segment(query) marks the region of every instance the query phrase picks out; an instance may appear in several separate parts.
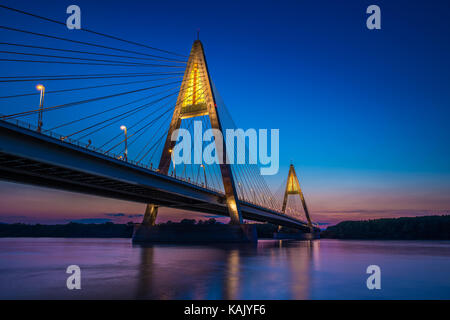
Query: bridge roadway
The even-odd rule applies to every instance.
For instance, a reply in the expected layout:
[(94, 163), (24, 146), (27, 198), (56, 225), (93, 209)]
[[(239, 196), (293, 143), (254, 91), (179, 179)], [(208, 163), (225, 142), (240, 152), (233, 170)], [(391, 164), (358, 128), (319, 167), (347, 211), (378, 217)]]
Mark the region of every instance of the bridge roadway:
[[(16, 123), (0, 120), (0, 179), (20, 183), (24, 183), (74, 192), (144, 203), (153, 203), (163, 206), (217, 215), (228, 216), (224, 194), (170, 176), (164, 175), (153, 170), (95, 151), (93, 147), (88, 148), (69, 142), (61, 140), (57, 135), (49, 133), (39, 133)], [(244, 219), (267, 222), (308, 231), (307, 223), (273, 210), (240, 200), (241, 209)]]

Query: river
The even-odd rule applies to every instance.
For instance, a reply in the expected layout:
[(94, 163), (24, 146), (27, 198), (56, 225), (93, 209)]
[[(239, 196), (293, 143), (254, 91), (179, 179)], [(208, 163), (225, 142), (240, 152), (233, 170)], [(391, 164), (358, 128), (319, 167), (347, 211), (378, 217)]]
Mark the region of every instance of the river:
[[(143, 246), (133, 245), (130, 239), (9, 238), (0, 238), (0, 299), (7, 299), (450, 299), (450, 241), (365, 241), (324, 239), (312, 241), (294, 241), (260, 240), (257, 245), (163, 245)], [(81, 290), (68, 290), (66, 284), (67, 277), (66, 268), (70, 265), (78, 265), (81, 270)], [(365, 272), (369, 265), (378, 265), (381, 271), (381, 290), (369, 290), (365, 284), (369, 275)]]

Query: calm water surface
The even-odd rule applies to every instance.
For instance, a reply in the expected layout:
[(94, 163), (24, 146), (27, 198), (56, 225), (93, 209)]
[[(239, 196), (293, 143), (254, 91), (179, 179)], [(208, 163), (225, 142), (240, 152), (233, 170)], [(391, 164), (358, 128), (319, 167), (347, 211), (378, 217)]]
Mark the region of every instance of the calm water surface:
[[(0, 242), (0, 299), (232, 299), (450, 299), (450, 241), (354, 241), (346, 240), (286, 241), (260, 240), (257, 245), (234, 245), (230, 246), (204, 245), (181, 246), (171, 245), (140, 246), (132, 245), (130, 239), (2, 238)], [(382, 273), (381, 290), (368, 290), (366, 286), (366, 267), (372, 264), (379, 265)], [(82, 290), (67, 290), (65, 281), (69, 275), (65, 273), (67, 266), (73, 264), (80, 265)]]

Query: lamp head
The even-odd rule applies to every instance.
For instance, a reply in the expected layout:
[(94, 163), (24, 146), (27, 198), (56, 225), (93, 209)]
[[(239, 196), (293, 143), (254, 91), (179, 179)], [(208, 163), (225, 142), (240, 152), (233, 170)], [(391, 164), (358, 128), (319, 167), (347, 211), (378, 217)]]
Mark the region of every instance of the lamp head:
[(122, 130), (126, 130), (127, 129), (125, 125), (123, 125), (119, 128)]
[(37, 90), (41, 91), (45, 89), (45, 88), (42, 84), (38, 84), (36, 87)]

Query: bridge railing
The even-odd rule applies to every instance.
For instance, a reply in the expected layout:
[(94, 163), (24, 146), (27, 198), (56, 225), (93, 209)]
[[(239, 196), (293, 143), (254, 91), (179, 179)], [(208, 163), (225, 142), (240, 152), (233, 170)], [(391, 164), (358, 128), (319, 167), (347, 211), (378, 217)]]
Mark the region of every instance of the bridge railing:
[[(126, 159), (121, 155), (114, 153), (105, 151), (100, 148), (95, 147), (95, 145), (88, 143), (75, 139), (69, 138), (63, 135), (57, 133), (50, 130), (41, 129), (40, 134), (56, 139), (64, 143), (66, 143), (85, 149), (98, 153), (104, 156), (130, 164), (156, 173), (161, 174), (158, 169), (139, 162), (135, 161), (131, 159)], [(16, 119), (2, 119), (2, 115), (0, 113), (0, 119), (21, 128), (27, 129), (36, 133), (38, 133), (38, 127), (28, 122), (23, 121)], [(180, 176), (175, 176), (172, 174), (166, 175), (173, 178), (195, 186), (209, 190), (214, 192), (223, 194), (223, 192), (210, 186), (206, 186), (202, 183), (186, 179)]]
[[(95, 152), (104, 156), (130, 164), (156, 173), (161, 174), (158, 169), (130, 159), (124, 159), (121, 155), (114, 153), (105, 151), (100, 148), (98, 148), (91, 144), (76, 139), (68, 138), (65, 136), (49, 130), (41, 129), (40, 134), (47, 136), (60, 141), (66, 143), (88, 150)], [(209, 186), (205, 186), (204, 183), (200, 183), (180, 176), (175, 176), (172, 174), (166, 175), (185, 183), (186, 183), (221, 194), (224, 192)], [(27, 122), (16, 119), (1, 119), (4, 121), (17, 126), (17, 127), (24, 128), (39, 134), (37, 126)], [(259, 207), (263, 207), (255, 201), (244, 197), (245, 198), (240, 198), (240, 200)], [(278, 212), (280, 209), (269, 206), (266, 208)], [(0, 119), (3, 117), (0, 113)]]

